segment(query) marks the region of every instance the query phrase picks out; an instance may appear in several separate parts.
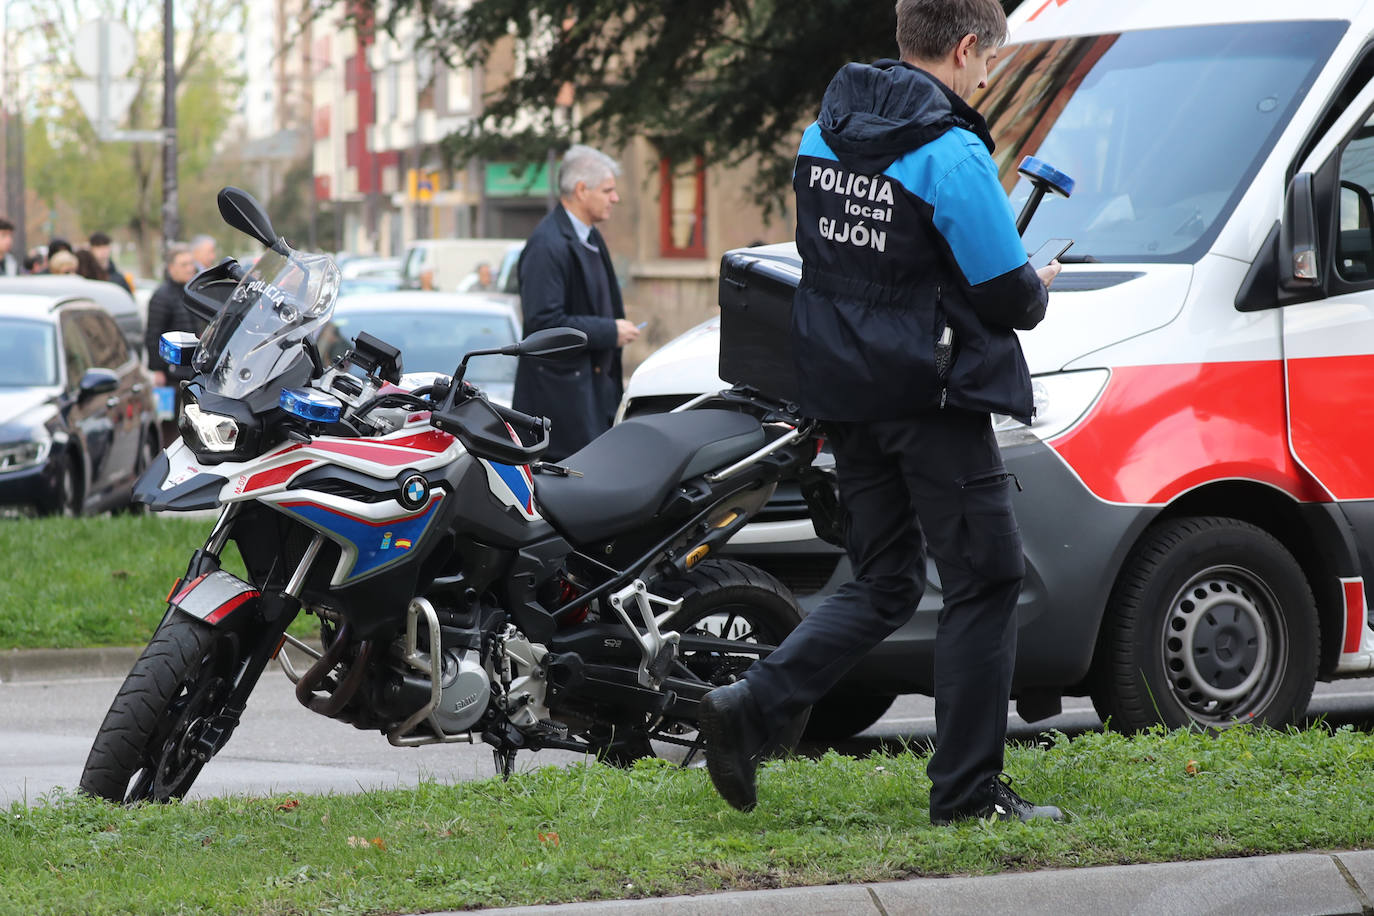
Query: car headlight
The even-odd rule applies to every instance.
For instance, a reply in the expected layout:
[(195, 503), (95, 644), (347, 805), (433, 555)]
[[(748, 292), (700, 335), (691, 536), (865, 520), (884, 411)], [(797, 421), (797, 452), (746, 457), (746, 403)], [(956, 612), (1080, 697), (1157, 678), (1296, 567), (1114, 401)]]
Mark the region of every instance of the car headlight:
[(232, 452), (238, 443), (240, 429), (238, 423), (231, 417), (202, 410), (196, 403), (186, 403), (183, 408), (178, 423), (182, 436), (197, 443), (208, 452)]
[(4, 473), (28, 469), (42, 464), (47, 459), (51, 445), (51, 438), (42, 438), (28, 441), (0, 445), (0, 473)]
[(1036, 377), (1032, 382), (1035, 413), (1033, 423), (1029, 427), (1012, 418), (1002, 415), (994, 415), (993, 420), (998, 443), (1001, 448), (1047, 440), (1067, 431), (1083, 418), (1102, 392), (1110, 376), (1110, 371), (1106, 369), (1089, 370), (1057, 373)]

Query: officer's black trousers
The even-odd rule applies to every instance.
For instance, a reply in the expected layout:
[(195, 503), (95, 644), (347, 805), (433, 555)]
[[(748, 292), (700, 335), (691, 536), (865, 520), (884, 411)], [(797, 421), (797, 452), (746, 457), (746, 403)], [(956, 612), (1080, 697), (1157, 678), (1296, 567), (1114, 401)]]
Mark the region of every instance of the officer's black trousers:
[(856, 576), (809, 615), (772, 655), (754, 664), (744, 676), (766, 722), (779, 723), (823, 697), (871, 649), (911, 618), (924, 589), (927, 544), (939, 574), (945, 603), (938, 617), (935, 664), (936, 749), (926, 768), (932, 782), (931, 815), (946, 815), (981, 802), (988, 783), (1001, 771), (1016, 634), (1015, 610), (1025, 569), (1020, 538), (1012, 510), (1010, 486), (987, 414), (945, 409), (898, 421), (825, 424), (835, 455), (842, 502), (847, 514), (846, 547)]

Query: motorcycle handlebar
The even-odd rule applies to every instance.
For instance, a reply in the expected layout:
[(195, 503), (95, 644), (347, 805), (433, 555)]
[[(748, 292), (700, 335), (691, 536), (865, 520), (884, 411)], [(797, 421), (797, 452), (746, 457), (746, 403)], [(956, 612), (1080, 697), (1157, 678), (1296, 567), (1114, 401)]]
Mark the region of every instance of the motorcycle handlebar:
[(533, 416), (493, 403), (492, 407), (501, 418), (514, 427), (538, 434), (545, 433), (549, 424), (546, 418)]

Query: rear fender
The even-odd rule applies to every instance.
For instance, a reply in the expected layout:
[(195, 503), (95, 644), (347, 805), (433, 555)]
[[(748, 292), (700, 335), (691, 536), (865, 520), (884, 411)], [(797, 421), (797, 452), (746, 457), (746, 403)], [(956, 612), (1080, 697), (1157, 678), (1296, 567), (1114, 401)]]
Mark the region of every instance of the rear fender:
[(169, 601), (171, 609), (180, 611), (213, 626), (225, 626), (231, 621), (237, 621), (253, 615), (259, 607), (261, 593), (250, 584), (223, 570), (216, 570), (197, 577), (186, 583), (179, 583)]

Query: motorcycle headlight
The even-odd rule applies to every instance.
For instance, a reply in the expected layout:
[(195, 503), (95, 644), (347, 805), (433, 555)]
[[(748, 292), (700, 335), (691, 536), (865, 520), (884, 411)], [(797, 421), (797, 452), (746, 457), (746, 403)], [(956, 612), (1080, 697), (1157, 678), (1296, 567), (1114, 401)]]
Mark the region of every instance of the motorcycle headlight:
[(41, 465), (47, 458), (52, 441), (47, 438), (34, 440), (0, 445), (0, 473), (18, 471)]
[(196, 403), (187, 403), (183, 408), (178, 424), (183, 436), (197, 443), (208, 452), (232, 452), (237, 445), (240, 432), (239, 424), (231, 417), (202, 410)]
[(1037, 377), (1033, 381), (1035, 416), (1031, 425), (1027, 426), (1010, 417), (994, 414), (994, 428), (999, 446), (1003, 448), (1050, 439), (1067, 431), (1083, 418), (1102, 392), (1111, 373), (1106, 368), (1081, 371), (1056, 373)]

